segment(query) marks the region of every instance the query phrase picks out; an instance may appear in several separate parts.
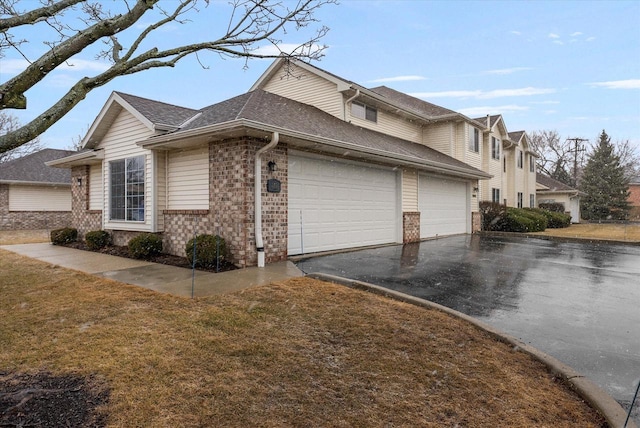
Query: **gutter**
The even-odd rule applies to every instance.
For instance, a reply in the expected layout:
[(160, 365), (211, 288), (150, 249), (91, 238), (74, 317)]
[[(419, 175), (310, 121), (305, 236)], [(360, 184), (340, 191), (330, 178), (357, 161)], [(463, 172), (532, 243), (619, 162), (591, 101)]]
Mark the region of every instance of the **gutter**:
[(273, 132), (271, 140), (267, 145), (259, 149), (255, 154), (254, 167), (254, 188), (255, 192), (254, 205), (255, 237), (257, 254), (258, 258), (258, 267), (262, 269), (265, 265), (265, 259), (264, 246), (262, 232), (262, 216), (261, 218), (262, 206), (261, 196), (262, 190), (262, 166), (261, 157), (263, 153), (277, 145), (279, 141), (279, 132)]

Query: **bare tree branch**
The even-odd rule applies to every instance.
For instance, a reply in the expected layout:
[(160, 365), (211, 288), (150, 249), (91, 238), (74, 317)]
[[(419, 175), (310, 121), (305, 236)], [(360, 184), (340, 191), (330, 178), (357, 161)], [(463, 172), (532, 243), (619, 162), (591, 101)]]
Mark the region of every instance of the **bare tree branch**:
[(24, 25), (36, 23), (46, 18), (52, 17), (64, 10), (87, 0), (61, 0), (50, 5), (21, 14), (17, 14), (13, 9), (6, 6), (4, 1), (0, 3), (0, 13), (4, 15), (13, 15), (9, 18), (0, 19), (0, 32), (3, 32), (8, 29), (18, 27)]
[[(159, 7), (159, 0), (137, 0), (132, 8), (127, 5), (127, 12), (112, 16), (110, 12), (102, 10), (102, 4), (83, 2), (79, 0), (62, 0), (57, 3), (59, 12), (82, 2), (87, 28), (76, 32), (69, 24), (64, 24), (49, 6), (20, 15), (22, 19), (11, 21), (7, 18), (1, 21), (8, 25), (13, 21), (22, 25), (44, 18), (48, 25), (52, 25), (61, 37), (59, 41), (50, 42), (51, 50), (33, 62), (21, 73), (0, 86), (0, 108), (26, 108), (25, 92), (37, 84), (52, 70), (99, 40), (110, 46), (97, 55), (112, 62), (112, 66), (104, 72), (93, 77), (83, 77), (51, 107), (27, 124), (0, 137), (0, 153), (14, 149), (38, 136), (59, 120), (81, 101), (92, 89), (104, 85), (119, 76), (128, 75), (159, 67), (172, 67), (183, 58), (205, 51), (215, 52), (225, 56), (246, 58), (275, 58), (283, 55), (309, 60), (320, 59), (326, 46), (318, 45), (329, 29), (322, 26), (293, 52), (281, 52), (278, 34), (286, 34), (287, 25), (292, 25), (297, 30), (315, 22), (314, 13), (317, 9), (336, 0), (301, 0), (291, 8), (279, 0), (237, 0), (233, 3), (228, 26), (218, 39), (161, 50), (155, 47), (137, 55), (143, 42), (154, 42), (151, 38), (155, 31), (169, 23), (187, 23), (186, 13), (198, 10), (198, 0), (180, 0), (170, 13)], [(154, 6), (163, 18), (141, 30), (127, 49), (122, 46), (117, 35), (132, 26)], [(271, 54), (256, 49), (259, 42), (268, 42), (277, 48), (277, 53)], [(9, 42), (12, 36), (5, 30), (3, 34)], [(23, 16), (32, 16), (32, 21)]]

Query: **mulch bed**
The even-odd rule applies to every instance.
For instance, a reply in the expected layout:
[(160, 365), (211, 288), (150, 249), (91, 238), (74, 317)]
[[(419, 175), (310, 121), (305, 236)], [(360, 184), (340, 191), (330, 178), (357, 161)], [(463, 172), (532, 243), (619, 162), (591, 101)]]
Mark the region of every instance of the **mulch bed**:
[[(74, 242), (64, 245), (68, 247), (88, 251), (92, 251), (127, 258), (132, 258), (129, 252), (128, 247), (124, 246), (117, 246), (111, 245), (98, 250), (90, 250), (84, 242)], [(187, 258), (168, 254), (160, 253), (144, 260), (151, 262), (191, 269), (192, 267)], [(231, 263), (226, 261), (222, 261), (219, 266), (203, 267), (202, 266), (196, 267), (196, 270), (216, 273), (217, 272), (223, 272), (237, 269), (237, 267)]]
[(107, 404), (109, 397), (109, 390), (103, 384), (92, 377), (87, 378), (74, 375), (56, 376), (44, 371), (33, 374), (21, 373), (0, 373), (0, 427), (106, 427), (106, 414), (99, 411), (99, 407)]

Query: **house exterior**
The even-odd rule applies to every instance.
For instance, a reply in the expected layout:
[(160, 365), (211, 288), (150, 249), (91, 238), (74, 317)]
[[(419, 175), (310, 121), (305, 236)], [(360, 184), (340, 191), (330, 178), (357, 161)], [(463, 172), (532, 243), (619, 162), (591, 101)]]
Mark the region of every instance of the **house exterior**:
[(550, 203), (559, 203), (564, 205), (566, 213), (570, 215), (572, 223), (580, 223), (581, 218), (580, 205), (580, 198), (584, 193), (567, 185), (544, 174), (537, 174), (537, 204)]
[(46, 149), (0, 164), (0, 230), (41, 229), (51, 229), (64, 227), (71, 224), (71, 176), (69, 171), (47, 166), (46, 162), (51, 161), (71, 155), (72, 151), (49, 149)]
[(629, 195), (628, 200), (631, 206), (631, 210), (629, 212), (629, 219), (633, 221), (640, 221), (640, 176), (635, 176), (630, 179), (629, 185)]
[[(500, 117), (491, 127), (460, 114), (384, 87), (368, 89), (308, 64), (282, 58), (273, 63), (247, 93), (201, 109), (183, 108), (114, 91), (84, 138), (84, 151), (50, 164), (72, 170), (73, 222), (81, 234), (98, 229), (112, 230), (115, 243), (122, 245), (139, 232), (162, 233), (165, 252), (184, 256), (184, 245), (196, 233), (220, 234), (227, 241), (234, 263), (241, 267), (281, 260), (291, 255), (390, 243), (414, 242), (427, 238), (474, 232), (481, 226), (478, 205), (482, 191), (490, 195), (483, 181), (495, 181), (497, 187), (511, 183), (503, 171), (501, 158), (489, 169), (485, 160), (488, 142), (469, 149), (471, 134), (488, 141), (493, 134), (503, 135), (497, 152), (519, 148), (528, 155), (528, 139), (521, 135), (517, 141), (511, 141)], [(516, 182), (532, 175), (513, 172), (513, 191), (529, 192), (530, 181)]]

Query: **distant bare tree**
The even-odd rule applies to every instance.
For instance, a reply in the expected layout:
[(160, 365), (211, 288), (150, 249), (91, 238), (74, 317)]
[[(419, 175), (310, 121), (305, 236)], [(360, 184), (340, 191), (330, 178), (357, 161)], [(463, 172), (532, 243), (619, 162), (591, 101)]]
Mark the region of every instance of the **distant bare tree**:
[[(26, 92), (40, 82), (49, 73), (77, 54), (98, 42), (107, 46), (99, 51), (98, 58), (109, 60), (110, 66), (107, 70), (92, 77), (83, 77), (76, 83), (56, 102), (29, 123), (0, 136), (0, 154), (14, 149), (36, 138), (63, 117), (93, 89), (106, 84), (115, 78), (159, 67), (172, 67), (185, 57), (207, 51), (217, 53), (222, 56), (245, 59), (256, 58), (273, 58), (283, 55), (306, 60), (320, 59), (326, 46), (317, 44), (329, 29), (321, 25), (292, 52), (284, 53), (277, 47), (282, 44), (281, 37), (292, 29), (298, 30), (317, 23), (314, 13), (321, 7), (337, 0), (300, 0), (291, 2), (279, 0), (229, 0), (229, 21), (225, 27), (208, 29), (211, 34), (217, 34), (212, 40), (165, 49), (154, 47), (167, 42), (167, 37), (154, 37), (160, 28), (172, 24), (189, 24), (190, 18), (197, 19), (199, 8), (209, 6), (209, 0), (121, 0), (108, 3), (90, 0), (50, 0), (38, 2), (27, 0), (0, 0), (0, 59), (11, 48), (29, 62), (22, 72), (0, 85), (0, 109), (27, 107)], [(16, 29), (26, 25), (32, 26), (32, 31), (53, 31), (52, 39), (46, 42), (50, 50), (38, 58), (30, 60), (23, 46), (28, 40), (17, 37)], [(267, 53), (257, 50), (261, 42), (269, 43), (277, 48), (275, 52)]]
[[(7, 152), (0, 153), (0, 164), (38, 151), (43, 149), (44, 147), (38, 136), (35, 139)], [(4, 135), (20, 127), (20, 122), (15, 116), (11, 115), (4, 111), (0, 111), (0, 136)]]
[(640, 175), (640, 154), (637, 147), (632, 146), (629, 140), (625, 140), (623, 141), (617, 141), (615, 145), (615, 153), (619, 158), (622, 166), (625, 172), (625, 178), (630, 179), (633, 177)]
[(573, 158), (573, 148), (570, 142), (562, 139), (556, 130), (540, 130), (538, 131), (533, 131), (530, 136), (533, 151), (538, 155), (537, 164), (538, 171), (544, 174), (552, 177), (571, 186), (571, 177)]

